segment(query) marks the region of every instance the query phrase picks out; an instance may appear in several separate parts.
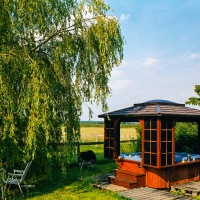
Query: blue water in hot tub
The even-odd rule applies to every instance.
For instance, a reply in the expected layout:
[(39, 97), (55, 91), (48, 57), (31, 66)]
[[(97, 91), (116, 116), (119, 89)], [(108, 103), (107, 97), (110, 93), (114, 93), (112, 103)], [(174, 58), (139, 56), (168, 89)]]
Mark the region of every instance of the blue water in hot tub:
[[(132, 160), (136, 161), (141, 162), (142, 158), (142, 156), (141, 152), (135, 152), (137, 153), (121, 154), (120, 154), (119, 158), (130, 160)], [(188, 154), (189, 153), (175, 152), (175, 163), (180, 163), (186, 161), (188, 161)], [(190, 156), (190, 161), (200, 160), (200, 155), (198, 154), (189, 154), (191, 157)]]
[(132, 160), (136, 161), (141, 162), (142, 158), (142, 156), (141, 152), (135, 152), (137, 153), (124, 154), (120, 154), (120, 156), (119, 157), (123, 159)]
[[(178, 163), (186, 161), (192, 161), (200, 160), (200, 155), (198, 154), (192, 154), (177, 152), (175, 152), (175, 163)], [(188, 160), (188, 155), (190, 155), (190, 159)]]

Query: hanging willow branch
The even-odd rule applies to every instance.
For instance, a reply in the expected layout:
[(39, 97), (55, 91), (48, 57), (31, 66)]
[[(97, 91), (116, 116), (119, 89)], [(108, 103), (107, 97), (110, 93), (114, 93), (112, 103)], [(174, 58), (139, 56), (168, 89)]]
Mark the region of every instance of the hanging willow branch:
[[(113, 68), (121, 63), (123, 56), (123, 40), (121, 33), (120, 26), (116, 18), (105, 16), (109, 8), (102, 0), (91, 1), (57, 0), (38, 0), (32, 1), (14, 0), (0, 1), (0, 4), (0, 87), (0, 154), (9, 157), (9, 162), (11, 166), (17, 163), (25, 162), (33, 159), (37, 170), (44, 170), (51, 172), (52, 163), (58, 163), (57, 165), (63, 167), (74, 152), (75, 148), (73, 144), (80, 139), (80, 117), (82, 113), (82, 105), (84, 101), (95, 102), (101, 104), (103, 110), (107, 109), (106, 99), (111, 91), (108, 85), (110, 75)], [(64, 149), (57, 145), (64, 140), (67, 144)], [(85, 16), (86, 10), (91, 17)]]

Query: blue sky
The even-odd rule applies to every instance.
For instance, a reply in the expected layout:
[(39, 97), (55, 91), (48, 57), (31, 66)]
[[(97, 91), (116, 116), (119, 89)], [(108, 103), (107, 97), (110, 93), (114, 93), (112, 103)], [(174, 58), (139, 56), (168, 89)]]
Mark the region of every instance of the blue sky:
[[(164, 99), (180, 103), (184, 103), (190, 96), (196, 96), (194, 92), (194, 84), (200, 84), (200, 0), (105, 0), (106, 3), (110, 5), (111, 10), (110, 14), (115, 16), (120, 21), (122, 33), (125, 39), (124, 52), (124, 59), (121, 65), (113, 70), (109, 84), (112, 90), (112, 96), (108, 98), (109, 112), (131, 106), (135, 103), (139, 103), (154, 99)], [(100, 106), (92, 105), (93, 112), (94, 112), (92, 120), (102, 120), (97, 116), (103, 113)], [(81, 120), (89, 120), (86, 106), (83, 106), (84, 113)]]

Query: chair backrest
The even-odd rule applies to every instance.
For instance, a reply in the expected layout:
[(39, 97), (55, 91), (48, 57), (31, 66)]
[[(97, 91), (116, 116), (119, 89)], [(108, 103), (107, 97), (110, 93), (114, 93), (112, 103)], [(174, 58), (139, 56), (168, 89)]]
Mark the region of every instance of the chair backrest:
[(23, 176), (21, 178), (21, 182), (24, 181), (26, 175), (32, 162), (31, 160), (28, 164), (27, 162), (27, 164), (24, 171), (23, 172)]

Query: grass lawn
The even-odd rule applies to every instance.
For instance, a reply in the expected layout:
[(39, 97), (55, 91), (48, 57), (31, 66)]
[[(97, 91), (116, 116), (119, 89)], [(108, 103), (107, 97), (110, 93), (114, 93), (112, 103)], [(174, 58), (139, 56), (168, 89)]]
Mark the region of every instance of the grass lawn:
[[(97, 183), (97, 179), (100, 175), (105, 174), (111, 173), (116, 169), (116, 165), (114, 161), (110, 161), (106, 163), (99, 163), (95, 165), (95, 170), (93, 171), (91, 167), (85, 168), (80, 171), (80, 166), (69, 167), (67, 171), (67, 175), (65, 176), (58, 172), (54, 172), (52, 178), (44, 177), (42, 175), (39, 177), (31, 178), (27, 180), (27, 185), (35, 185), (35, 187), (29, 189), (29, 193), (28, 195), (23, 187), (23, 190), (25, 195), (24, 199), (37, 200), (57, 200), (55, 199), (64, 200), (78, 200), (82, 199), (93, 200), (100, 200), (107, 199), (112, 200), (121, 199), (123, 198), (118, 197), (117, 193), (115, 193), (108, 191), (102, 191), (99, 189), (94, 187), (92, 184)], [(17, 200), (22, 199), (21, 193), (17, 187), (13, 188), (7, 195), (7, 199), (15, 199)]]

